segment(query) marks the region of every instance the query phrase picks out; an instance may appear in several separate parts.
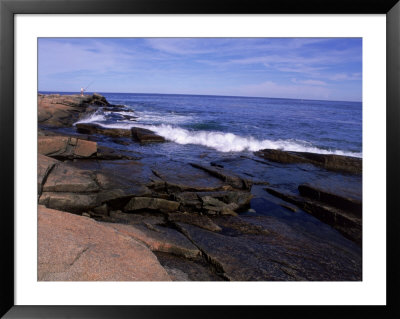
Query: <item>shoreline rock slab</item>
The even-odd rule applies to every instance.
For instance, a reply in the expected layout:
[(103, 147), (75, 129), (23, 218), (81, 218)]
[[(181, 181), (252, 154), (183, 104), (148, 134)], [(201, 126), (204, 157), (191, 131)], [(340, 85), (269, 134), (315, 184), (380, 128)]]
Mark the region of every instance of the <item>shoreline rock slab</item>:
[(203, 170), (195, 168), (188, 164), (183, 165), (179, 163), (180, 169), (177, 171), (178, 163), (162, 163), (164, 164), (155, 166), (152, 171), (156, 176), (165, 182), (166, 190), (169, 193), (212, 191), (216, 191), (222, 189), (226, 184), (218, 178), (209, 174)]
[(329, 241), (319, 240), (311, 234), (302, 232), (302, 230), (290, 226), (274, 217), (264, 216), (252, 217), (248, 216), (240, 217), (221, 216), (212, 220), (222, 228), (222, 232), (217, 233), (208, 231), (195, 226), (182, 223), (176, 223), (178, 229), (183, 233), (200, 249), (207, 260), (215, 267), (217, 274), (228, 280), (241, 281), (277, 281), (334, 280), (338, 281), (361, 280), (361, 259), (355, 249), (338, 246)]
[(213, 232), (217, 232), (221, 231), (221, 227), (220, 227), (211, 220), (208, 216), (196, 214), (181, 212), (175, 212), (173, 213), (169, 213), (168, 216), (168, 221), (174, 223), (179, 223), (177, 222), (193, 225)]
[(264, 189), (269, 193), (273, 195), (297, 206), (320, 220), (336, 229), (346, 237), (361, 245), (362, 243), (362, 222), (361, 217), (347, 211), (330, 206), (329, 204), (305, 197), (301, 197), (294, 194), (281, 191), (280, 190), (268, 187)]
[(191, 258), (195, 258), (201, 253), (184, 235), (173, 229), (157, 225), (143, 224), (130, 225), (114, 224), (107, 224), (122, 233), (131, 237), (143, 243), (153, 251), (169, 253), (191, 259)]
[(161, 136), (157, 135), (157, 134), (150, 130), (136, 127), (132, 127), (131, 130), (131, 135), (133, 140), (142, 143), (164, 142), (166, 142), (165, 138)]
[(46, 208), (38, 205), (38, 281), (171, 281), (170, 277), (165, 269), (161, 266), (156, 257), (147, 247), (130, 237), (119, 232), (113, 228), (102, 224), (88, 218), (64, 212)]
[(164, 212), (170, 212), (177, 211), (180, 205), (178, 202), (172, 201), (167, 200), (159, 198), (143, 197), (133, 197), (125, 206), (123, 210), (129, 212), (139, 211), (146, 210), (152, 210)]
[(337, 190), (333, 190), (327, 189), (323, 187), (318, 187), (308, 184), (301, 184), (298, 188), (299, 192), (301, 196), (316, 200), (327, 204), (333, 207), (344, 210), (357, 216), (360, 217), (362, 216), (362, 200), (359, 196), (355, 196), (350, 193), (345, 191), (339, 192)]
[(66, 211), (74, 213), (79, 213), (85, 212), (94, 208), (98, 206), (96, 193), (90, 194), (83, 194), (67, 192), (43, 192), (39, 199), (39, 204), (53, 209)]
[(95, 192), (100, 190), (100, 186), (96, 183), (94, 174), (92, 172), (88, 171), (81, 170), (71, 166), (66, 163), (58, 163), (53, 169), (49, 175), (43, 187), (43, 192), (70, 192), (74, 193), (91, 192)]
[(301, 163), (305, 163), (312, 164), (316, 166), (322, 167), (328, 170), (343, 172), (354, 174), (362, 175), (362, 159), (360, 158), (338, 155), (326, 154), (322, 154), (302, 152), (286, 151), (270, 149), (266, 149), (253, 153), (256, 155), (267, 160), (280, 163), (288, 164)]
[(76, 123), (75, 126), (77, 130), (78, 133), (85, 134), (99, 134), (114, 137), (131, 137), (131, 131), (127, 129), (107, 128), (103, 127), (98, 124), (90, 123)]
[(208, 167), (194, 163), (189, 163), (194, 167), (203, 170), (211, 175), (216, 177), (220, 179), (232, 187), (237, 189), (250, 190), (252, 185), (250, 181), (241, 178), (229, 172), (228, 172), (217, 166), (213, 167), (215, 168)]
[(87, 158), (90, 158), (95, 156), (97, 152), (97, 143), (95, 142), (80, 139), (71, 137), (63, 136), (38, 136), (38, 152), (41, 154), (59, 159)]
[(269, 263), (259, 259), (264, 252), (256, 252), (257, 247), (254, 247), (242, 238), (225, 236), (224, 235), (204, 230), (197, 227), (181, 223), (178, 223), (180, 230), (198, 246), (205, 254), (207, 258), (219, 271), (223, 276), (232, 281), (278, 280), (293, 280), (293, 277), (288, 275), (281, 269), (279, 264), (273, 262)]

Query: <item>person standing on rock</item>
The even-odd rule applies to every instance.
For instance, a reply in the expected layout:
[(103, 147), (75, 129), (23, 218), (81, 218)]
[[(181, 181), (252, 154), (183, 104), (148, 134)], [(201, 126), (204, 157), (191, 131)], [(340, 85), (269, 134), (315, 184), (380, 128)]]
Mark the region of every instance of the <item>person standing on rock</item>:
[(85, 95), (83, 94), (84, 92), (84, 88), (81, 87), (81, 96)]

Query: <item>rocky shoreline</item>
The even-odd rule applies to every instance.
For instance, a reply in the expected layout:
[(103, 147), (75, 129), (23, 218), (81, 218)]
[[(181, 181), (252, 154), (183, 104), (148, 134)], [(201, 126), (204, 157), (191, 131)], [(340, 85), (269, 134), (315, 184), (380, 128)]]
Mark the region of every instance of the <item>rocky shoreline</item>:
[[(124, 106), (111, 104), (101, 95), (46, 95), (38, 94), (38, 280), (156, 280), (186, 280), (205, 281), (234, 280), (247, 281), (304, 280), (361, 280), (361, 254), (362, 232), (362, 193), (311, 183), (301, 183), (290, 193), (271, 180), (260, 180), (247, 174), (234, 173), (227, 163), (180, 162), (150, 159), (140, 152), (140, 146), (167, 142), (164, 138), (151, 131), (137, 127), (130, 129), (108, 129), (95, 124), (75, 123), (100, 108), (106, 108), (108, 112), (124, 110)], [(329, 172), (331, 178), (341, 179), (343, 174), (360, 175), (362, 171), (362, 160), (343, 156), (264, 150), (256, 153), (251, 162), (261, 170), (278, 170), (283, 174), (307, 170), (316, 176)], [(294, 215), (299, 211), (306, 212), (334, 228), (357, 245), (341, 244), (328, 238), (324, 239), (273, 216), (252, 214), (251, 204), (257, 190), (272, 198), (267, 205), (271, 209), (285, 209)], [(119, 148), (118, 145), (138, 145), (130, 149)], [(238, 157), (238, 161), (248, 160)]]

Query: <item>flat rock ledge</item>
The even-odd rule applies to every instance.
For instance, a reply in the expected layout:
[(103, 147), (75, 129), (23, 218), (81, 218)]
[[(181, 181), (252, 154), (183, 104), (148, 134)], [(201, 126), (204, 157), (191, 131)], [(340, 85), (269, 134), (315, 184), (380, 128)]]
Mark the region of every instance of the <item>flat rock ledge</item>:
[(345, 156), (328, 154), (320, 154), (304, 152), (298, 152), (286, 151), (270, 149), (266, 149), (253, 153), (256, 155), (267, 160), (280, 163), (289, 164), (301, 163), (310, 164), (321, 167), (325, 168), (327, 170), (342, 172), (359, 175), (362, 174), (362, 159), (354, 157)]
[(313, 187), (307, 184), (303, 184), (298, 187), (301, 196), (274, 188), (269, 187), (265, 188), (267, 192), (292, 204), (293, 204), (336, 229), (346, 237), (361, 246), (362, 244), (362, 202), (353, 198), (331, 193), (329, 191), (322, 188)]
[(89, 218), (47, 208), (39, 204), (38, 209), (38, 281), (170, 281), (171, 279), (167, 272), (160, 264), (157, 258), (148, 247), (129, 236), (108, 225), (99, 223)]
[(97, 142), (87, 141), (82, 139), (78, 139), (73, 137), (61, 136), (38, 136), (38, 152), (41, 154), (52, 157), (61, 159), (70, 158), (68, 159), (77, 158), (85, 158), (94, 157), (97, 152)]

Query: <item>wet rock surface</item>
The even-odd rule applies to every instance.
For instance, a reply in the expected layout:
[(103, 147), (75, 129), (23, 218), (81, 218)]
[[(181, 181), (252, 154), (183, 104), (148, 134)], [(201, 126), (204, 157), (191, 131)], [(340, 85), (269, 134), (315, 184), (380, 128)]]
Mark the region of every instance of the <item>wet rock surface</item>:
[[(303, 187), (301, 192), (306, 193), (308, 197), (302, 197), (275, 189), (271, 188), (265, 188), (269, 193), (295, 205), (338, 230), (345, 236), (360, 245), (362, 244), (362, 230), (361, 207), (357, 206), (357, 209), (348, 209), (347, 200), (335, 194), (334, 196), (341, 199), (333, 206), (326, 202), (325, 197), (331, 200), (333, 195), (331, 194), (323, 196), (321, 202), (321, 197), (316, 195), (317, 193), (315, 189), (307, 187), (305, 192)], [(342, 202), (346, 203), (346, 209), (334, 207), (337, 206), (343, 206)], [(310, 192), (316, 199), (309, 198)]]
[(309, 163), (318, 166), (320, 166), (328, 170), (339, 171), (355, 174), (362, 174), (362, 160), (358, 158), (346, 156), (336, 155), (331, 155), (319, 154), (303, 152), (293, 152), (269, 149), (265, 149), (254, 153), (258, 156), (273, 162), (292, 164), (295, 163)]
[(131, 135), (134, 141), (136, 141), (142, 143), (144, 143), (165, 142), (165, 138), (161, 136), (157, 135), (157, 134), (150, 130), (136, 127), (132, 127), (134, 128), (131, 128)]
[[(298, 280), (343, 280), (361, 280), (358, 276), (354, 275), (354, 271), (361, 265), (353, 262), (354, 254), (340, 252), (342, 260), (336, 263), (331, 263), (332, 254), (336, 254), (335, 248), (308, 240), (298, 234), (292, 235), (290, 229), (286, 228), (284, 233), (269, 232), (269, 234), (265, 234), (271, 226), (266, 223), (264, 231), (257, 234), (241, 234), (234, 237), (207, 231), (191, 225), (180, 223), (178, 225), (183, 233), (191, 239), (207, 257), (210, 262), (229, 280), (251, 281)], [(273, 225), (275, 230), (277, 225)]]
[(328, 188), (320, 187), (307, 184), (299, 185), (298, 189), (301, 196), (316, 200), (333, 207), (353, 213), (360, 218), (362, 214), (362, 201), (361, 194), (356, 194), (350, 190), (342, 190), (338, 189), (332, 190)]
[(85, 134), (100, 134), (115, 137), (131, 137), (131, 131), (127, 129), (126, 129), (104, 128), (97, 124), (91, 123), (78, 123), (74, 126), (76, 126), (77, 132)]
[[(267, 150), (257, 153), (257, 157), (227, 157), (207, 162), (207, 154), (200, 156), (198, 162), (177, 160), (173, 155), (149, 158), (145, 150), (150, 147), (162, 147), (167, 144), (153, 144), (147, 142), (165, 142), (163, 138), (151, 131), (138, 128), (130, 130), (108, 129), (95, 124), (74, 124), (78, 119), (93, 113), (100, 107), (110, 112), (121, 110), (124, 106), (113, 106), (100, 96), (77, 96), (39, 95), (39, 110), (38, 201), (40, 205), (39, 224), (42, 241), (39, 280), (213, 280), (265, 281), (288, 280), (361, 280), (362, 205), (361, 186), (361, 160), (337, 156)], [(64, 260), (58, 250), (64, 242), (66, 251)], [(60, 232), (60, 243), (53, 243), (56, 229)], [(73, 261), (73, 267), (68, 266), (77, 255), (85, 257), (78, 263)], [(73, 231), (70, 239), (65, 238), (68, 224)], [(115, 261), (119, 268), (112, 271), (109, 265)], [(140, 269), (141, 257), (136, 253), (144, 254), (142, 266), (150, 269)], [(111, 251), (110, 244), (116, 245), (116, 258)], [(94, 273), (82, 274), (90, 266)], [(123, 264), (123, 258), (136, 258)]]

